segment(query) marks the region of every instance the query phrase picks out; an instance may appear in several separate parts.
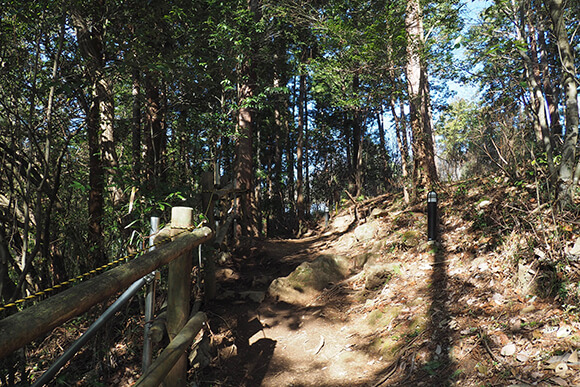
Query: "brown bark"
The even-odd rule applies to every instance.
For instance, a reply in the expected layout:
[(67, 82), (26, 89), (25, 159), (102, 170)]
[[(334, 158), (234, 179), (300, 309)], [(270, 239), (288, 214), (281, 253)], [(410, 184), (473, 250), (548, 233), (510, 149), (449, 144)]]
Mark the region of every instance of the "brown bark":
[[(48, 201), (44, 221), (44, 228), (42, 233), (42, 237), (43, 250), (42, 255), (48, 260), (55, 283), (63, 281), (67, 274), (64, 259), (56, 246), (51, 247), (51, 233), (52, 211), (57, 200), (57, 194), (60, 184), (60, 180), (62, 169), (62, 163), (66, 150), (68, 144), (67, 140), (57, 161), (56, 170), (54, 177), (54, 185)], [(55, 96), (55, 85), (58, 78), (60, 57), (62, 53), (66, 28), (66, 19), (63, 15), (59, 37), (58, 47), (54, 61), (51, 76), (54, 83), (50, 88), (48, 102), (46, 112), (46, 121), (47, 133), (45, 145), (44, 160), (45, 166), (44, 179), (39, 190), (45, 185), (49, 185), (46, 178), (49, 174), (49, 166), (51, 163), (51, 150), (52, 146), (51, 141), (53, 129), (52, 119)], [(41, 200), (40, 191), (38, 194), (39, 204)]]
[(410, 0), (407, 4), (406, 24), (407, 38), (407, 59), (406, 70), (409, 98), (411, 127), (413, 136), (413, 141), (412, 145), (414, 162), (413, 175), (413, 199), (416, 199), (418, 189), (429, 189), (438, 182), (434, 156), (433, 133), (431, 125), (431, 112), (428, 79), (426, 67), (424, 60), (424, 35), (421, 9), (419, 0)]
[(97, 267), (106, 263), (106, 258), (104, 248), (104, 232), (103, 228), (104, 208), (104, 199), (103, 195), (104, 187), (104, 171), (102, 167), (99, 128), (99, 107), (95, 95), (86, 119), (89, 155), (89, 192), (88, 205), (89, 217), (88, 222), (89, 230), (88, 237), (90, 265), (96, 265)]
[(574, 166), (576, 162), (576, 148), (578, 141), (578, 133), (579, 117), (577, 95), (576, 73), (574, 57), (574, 52), (569, 40), (564, 19), (563, 0), (544, 0), (549, 10), (553, 25), (553, 29), (560, 55), (562, 70), (562, 78), (561, 82), (565, 97), (565, 113), (566, 133), (565, 140), (562, 152), (562, 160), (560, 165), (559, 174), (560, 185), (558, 195), (561, 204), (565, 205), (570, 201), (572, 193), (572, 188), (577, 185), (580, 173), (580, 162), (576, 166), (576, 171), (574, 171)]
[[(238, 136), (236, 146), (236, 174), (237, 188), (242, 191), (239, 202), (240, 215), (241, 219), (242, 234), (246, 236), (258, 237), (258, 231), (254, 216), (253, 191), (253, 154), (252, 141), (253, 137), (252, 124), (252, 113), (250, 107), (244, 106), (239, 109), (238, 116)], [(243, 95), (241, 104), (253, 95), (253, 89), (247, 85), (243, 85), (241, 88)]]
[[(538, 142), (546, 153), (546, 158), (551, 176), (555, 174), (555, 168), (553, 160), (553, 144), (548, 123), (548, 117), (546, 109), (546, 102), (542, 88), (542, 84), (540, 66), (538, 58), (538, 44), (536, 38), (537, 34), (535, 30), (534, 23), (528, 19), (527, 25), (529, 33), (528, 39), (524, 35), (526, 30), (524, 29), (525, 22), (522, 14), (518, 31), (518, 37), (525, 45), (525, 41), (529, 41), (529, 55), (521, 49), (520, 54), (523, 59), (530, 88), (530, 97), (532, 104), (531, 108), (533, 112), (536, 137)], [(530, 17), (531, 10), (527, 16)]]
[(282, 190), (282, 172), (283, 168), (282, 155), (282, 148), (284, 139), (280, 134), (286, 134), (288, 126), (286, 117), (284, 117), (282, 111), (277, 106), (275, 109), (275, 117), (277, 130), (276, 130), (274, 135), (275, 140), (273, 154), (273, 175), (272, 194), (273, 214), (275, 219), (281, 219), (283, 214), (283, 200), (284, 196)]
[(121, 176), (119, 176), (119, 164), (116, 147), (114, 128), (114, 99), (111, 80), (104, 76), (97, 82), (97, 93), (99, 97), (99, 105), (102, 159), (106, 173), (108, 182), (107, 186), (109, 191), (110, 197), (114, 207), (119, 206), (125, 199), (123, 188), (121, 185)]
[(303, 73), (299, 78), (298, 118), (296, 150), (296, 168), (297, 172), (296, 187), (296, 194), (297, 198), (296, 203), (297, 216), (300, 226), (304, 220), (305, 215), (304, 200), (304, 185), (303, 168), (304, 170), (303, 159), (304, 133), (305, 112), (304, 105), (305, 99), (306, 77)]
[[(236, 174), (237, 188), (242, 190), (239, 200), (239, 205), (242, 234), (246, 236), (255, 237), (259, 236), (258, 225), (258, 212), (256, 200), (254, 193), (254, 183), (253, 142), (254, 121), (253, 112), (249, 102), (254, 95), (256, 84), (256, 80), (255, 61), (256, 57), (252, 42), (250, 51), (248, 54), (249, 59), (240, 65), (239, 72), (240, 76), (238, 94), (239, 107), (238, 114), (236, 152), (236, 165), (235, 170)], [(252, 16), (255, 23), (259, 20), (259, 0), (248, 0), (248, 9)]]
[(131, 151), (133, 160), (132, 171), (133, 179), (136, 183), (140, 181), (141, 167), (141, 131), (142, 133), (141, 124), (141, 80), (139, 68), (134, 68), (132, 74), (133, 82), (132, 95), (133, 99), (132, 114), (132, 147)]
[[(354, 187), (353, 194), (356, 199), (362, 194), (363, 176), (362, 178), (363, 156), (363, 145), (362, 147), (363, 136), (362, 113), (358, 107), (353, 110), (352, 127), (352, 134), (353, 138), (352, 149), (352, 158), (353, 156), (352, 164), (354, 183)], [(353, 81), (353, 91), (357, 94), (359, 87), (359, 79), (358, 74), (355, 74)]]
[(145, 118), (145, 173), (148, 186), (152, 189), (157, 185), (164, 181), (164, 156), (166, 148), (167, 138), (164, 122), (165, 117), (161, 95), (159, 81), (157, 75), (149, 71), (145, 76), (145, 80), (144, 84), (147, 104)]
[[(86, 68), (92, 83), (91, 99), (86, 114), (86, 122), (89, 156), (89, 177), (88, 224), (89, 266), (106, 264), (106, 259), (104, 247), (103, 219), (104, 215), (104, 200), (103, 196), (104, 186), (104, 173), (101, 148), (100, 127), (102, 90), (99, 85), (103, 78), (103, 72), (105, 65), (105, 53), (103, 37), (103, 26), (93, 22), (77, 8), (72, 15), (73, 23), (75, 27), (80, 51), (86, 63)], [(105, 9), (102, 0), (98, 5), (101, 9)]]

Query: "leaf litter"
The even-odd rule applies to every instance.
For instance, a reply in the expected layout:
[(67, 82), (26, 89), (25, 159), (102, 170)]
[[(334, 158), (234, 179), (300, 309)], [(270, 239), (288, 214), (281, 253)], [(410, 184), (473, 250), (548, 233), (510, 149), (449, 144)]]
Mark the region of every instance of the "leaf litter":
[[(257, 309), (273, 312), (262, 321), (277, 326), (264, 329), (264, 334), (278, 342), (269, 360), (269, 368), (260, 380), (261, 385), (336, 385), (426, 385), (478, 386), (483, 385), (539, 386), (580, 384), (578, 355), (580, 330), (577, 308), (579, 275), (575, 246), (580, 245), (580, 228), (573, 222), (567, 222), (566, 214), (556, 217), (549, 206), (537, 202), (534, 188), (529, 185), (515, 187), (493, 177), (446, 185), (440, 192), (440, 243), (427, 243), (425, 204), (406, 206), (398, 195), (391, 194), (363, 202), (334, 214), (335, 222), (341, 229), (318, 227), (307, 240), (264, 242), (257, 248), (259, 258), (274, 265), (282, 261), (298, 263), (312, 260), (321, 255), (345, 255), (351, 262), (350, 273), (344, 280), (329, 284), (307, 303), (285, 304), (289, 315), (279, 317), (279, 303), (269, 295)], [(325, 372), (338, 355), (327, 353), (336, 343), (337, 353), (350, 353), (352, 365), (340, 362), (347, 372), (342, 378)], [(294, 314), (303, 314), (298, 325), (283, 328), (283, 319), (296, 319)], [(362, 224), (372, 237), (355, 236), (354, 230)], [(313, 369), (306, 366), (312, 362), (320, 365), (318, 376), (313, 378)], [(304, 339), (311, 343), (308, 350), (304, 345)], [(358, 355), (366, 361), (353, 360)], [(267, 264), (260, 269), (269, 271)], [(293, 340), (297, 334), (302, 341)], [(219, 372), (210, 373), (219, 378)]]

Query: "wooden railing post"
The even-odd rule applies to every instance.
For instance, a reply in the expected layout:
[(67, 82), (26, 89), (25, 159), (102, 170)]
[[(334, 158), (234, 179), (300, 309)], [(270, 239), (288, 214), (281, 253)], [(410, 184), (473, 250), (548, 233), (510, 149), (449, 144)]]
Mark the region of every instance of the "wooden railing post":
[[(153, 272), (153, 277), (147, 285), (144, 306), (144, 317), (145, 321), (144, 328), (143, 353), (142, 358), (142, 366), (144, 373), (152, 362), (152, 342), (150, 336), (150, 330), (155, 312), (155, 285), (156, 279), (155, 277), (157, 272)], [(154, 236), (159, 230), (159, 217), (151, 216), (151, 223), (149, 243), (149, 251), (154, 250)]]
[[(182, 256), (169, 263), (168, 284), (167, 327), (167, 329), (170, 340), (173, 340), (187, 322), (189, 315), (191, 274), (192, 268), (192, 253)], [(166, 387), (180, 387), (186, 385), (187, 375), (187, 357), (184, 353), (175, 364), (175, 365), (167, 375), (164, 382)], [(172, 207), (171, 227), (177, 232), (184, 228), (193, 226), (193, 209), (189, 207)]]
[(137, 280), (150, 273), (159, 267), (167, 264), (183, 254), (192, 254), (192, 250), (202, 243), (208, 242), (215, 236), (210, 228), (202, 227), (191, 232), (187, 232), (179, 236), (175, 240), (124, 264), (104, 272), (96, 277), (84, 281), (23, 310), (0, 320), (0, 360), (16, 350), (72, 318), (80, 315), (95, 305), (124, 290)]

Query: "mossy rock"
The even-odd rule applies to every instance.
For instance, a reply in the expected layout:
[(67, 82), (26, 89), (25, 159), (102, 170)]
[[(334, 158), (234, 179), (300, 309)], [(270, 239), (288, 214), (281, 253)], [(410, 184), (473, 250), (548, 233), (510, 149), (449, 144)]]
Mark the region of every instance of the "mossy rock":
[(270, 295), (281, 301), (293, 304), (307, 304), (313, 300), (319, 293), (319, 292), (330, 284), (340, 281), (347, 276), (349, 269), (349, 261), (346, 257), (331, 255), (323, 255), (310, 262), (305, 262), (300, 265), (288, 276), (275, 279), (271, 284), (268, 291)]
[(382, 264), (368, 265), (365, 268), (365, 289), (370, 290), (375, 290), (387, 283), (393, 276), (401, 273), (401, 265), (398, 263), (390, 263), (386, 264)]
[(400, 346), (398, 342), (397, 338), (393, 337), (385, 336), (387, 337), (378, 337), (373, 340), (370, 347), (372, 351), (378, 353), (383, 357), (383, 361), (388, 362), (394, 360), (396, 356), (395, 356)]
[(399, 306), (392, 306), (385, 309), (376, 309), (369, 313), (366, 318), (366, 322), (369, 326), (378, 328), (388, 326), (400, 313), (403, 307)]
[(401, 243), (404, 247), (411, 248), (417, 247), (420, 243), (421, 241), (421, 237), (420, 233), (414, 230), (407, 230), (401, 234)]
[(355, 270), (359, 270), (370, 265), (374, 264), (379, 261), (381, 257), (380, 250), (375, 252), (367, 252), (360, 254), (356, 255), (351, 258), (351, 267)]

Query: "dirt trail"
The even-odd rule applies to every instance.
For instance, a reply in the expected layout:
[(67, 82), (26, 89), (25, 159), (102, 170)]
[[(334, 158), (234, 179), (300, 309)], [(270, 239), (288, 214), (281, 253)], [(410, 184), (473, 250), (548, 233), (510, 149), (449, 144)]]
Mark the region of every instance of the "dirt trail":
[[(440, 202), (440, 244), (427, 243), (425, 206), (405, 207), (397, 197), (381, 197), (359, 208), (358, 219), (349, 208), (334, 216), (329, 233), (299, 240), (259, 241), (254, 246), (236, 252), (220, 271), (220, 294), (222, 298), (208, 308), (214, 351), (211, 364), (194, 377), (204, 386), (483, 386), (580, 386), (580, 319), (577, 306), (580, 295), (580, 226), (546, 225), (551, 218), (548, 207), (535, 207), (532, 189), (482, 181), (478, 184), (451, 186)], [(301, 292), (312, 298), (307, 302), (282, 302), (286, 293), (273, 293), (271, 284), (298, 273), (306, 278), (316, 262), (343, 256), (350, 266), (343, 280), (332, 281), (311, 293), (289, 279), (281, 289), (299, 296)], [(555, 242), (539, 237), (559, 229), (568, 233)], [(556, 259), (563, 245), (568, 252), (566, 262)], [(511, 210), (521, 208), (516, 218)]]
[[(213, 367), (205, 382), (208, 386), (219, 380), (221, 386), (365, 386), (370, 384), (382, 370), (383, 365), (379, 356), (370, 352), (365, 344), (365, 335), (371, 335), (360, 321), (348, 319), (348, 311), (350, 304), (343, 289), (337, 287), (308, 306), (291, 305), (268, 298), (259, 303), (243, 300), (232, 301), (217, 302), (211, 310), (212, 326), (220, 353), (220, 363)], [(244, 259), (243, 269), (235, 282), (224, 284), (224, 289), (235, 290), (238, 295), (248, 290), (256, 291), (256, 280), (267, 279), (286, 275), (303, 261), (310, 261), (327, 251), (323, 248), (327, 243), (324, 238), (310, 238), (301, 240), (282, 240), (265, 242)]]

